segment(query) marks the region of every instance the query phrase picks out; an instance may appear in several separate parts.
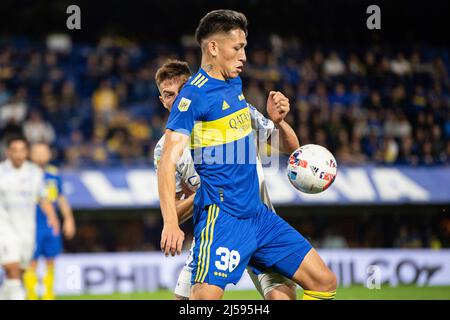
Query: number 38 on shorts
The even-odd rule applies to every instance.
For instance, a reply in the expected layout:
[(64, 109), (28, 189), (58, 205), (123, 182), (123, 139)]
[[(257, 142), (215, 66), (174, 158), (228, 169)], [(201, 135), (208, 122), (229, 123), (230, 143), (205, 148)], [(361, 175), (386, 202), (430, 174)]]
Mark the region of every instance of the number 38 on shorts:
[(191, 284), (200, 283), (206, 283), (224, 288), (228, 284), (236, 284), (241, 277), (256, 246), (254, 241), (247, 242), (247, 236), (253, 231), (250, 219), (246, 219), (243, 225), (239, 225), (237, 218), (227, 213), (221, 211), (219, 207), (213, 204), (194, 212), (194, 232), (195, 244), (193, 250), (193, 256)]
[(235, 250), (231, 250), (231, 251), (227, 248), (223, 247), (219, 247), (218, 249), (217, 247), (216, 253), (217, 259), (215, 263), (215, 267), (219, 270), (223, 271), (227, 271), (231, 273), (239, 264), (240, 260), (240, 256), (239, 252)]

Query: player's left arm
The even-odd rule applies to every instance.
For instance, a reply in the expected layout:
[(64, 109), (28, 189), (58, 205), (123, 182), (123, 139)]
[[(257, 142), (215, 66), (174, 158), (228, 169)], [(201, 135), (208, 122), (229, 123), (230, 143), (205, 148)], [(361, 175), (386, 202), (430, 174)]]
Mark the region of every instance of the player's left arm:
[(43, 212), (47, 217), (47, 221), (49, 226), (53, 229), (53, 234), (58, 235), (60, 231), (60, 224), (54, 206), (48, 198), (47, 190), (46, 190), (43, 171), (38, 174), (36, 189), (38, 199), (38, 203), (41, 208)]
[(300, 146), (299, 141), (295, 132), (291, 126), (284, 120), (290, 110), (290, 106), (289, 99), (280, 92), (278, 91), (270, 91), (267, 102), (267, 112), (270, 119), (274, 124), (276, 129), (272, 135), (268, 140), (268, 142), (278, 139), (280, 148), (279, 148), (282, 153), (290, 154)]
[(54, 235), (58, 235), (60, 231), (60, 226), (59, 221), (57, 217), (57, 214), (51, 202), (47, 199), (43, 197), (41, 197), (39, 201), (39, 204), (42, 210), (47, 217), (47, 220), (50, 227), (52, 227)]
[(72, 209), (67, 199), (64, 195), (59, 195), (58, 200), (58, 206), (60, 210), (63, 217), (63, 232), (65, 236), (69, 240), (73, 238), (76, 232), (76, 227)]

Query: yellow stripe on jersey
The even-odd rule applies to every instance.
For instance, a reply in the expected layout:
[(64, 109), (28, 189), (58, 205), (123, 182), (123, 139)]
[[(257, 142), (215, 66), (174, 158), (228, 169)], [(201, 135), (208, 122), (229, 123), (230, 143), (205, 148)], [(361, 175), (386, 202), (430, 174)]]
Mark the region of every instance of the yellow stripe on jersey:
[(219, 213), (220, 208), (218, 206), (214, 205), (212, 206), (214, 207), (213, 212), (214, 212), (213, 217), (211, 228), (210, 236), (210, 240), (207, 246), (206, 251), (206, 256), (207, 254), (206, 260), (207, 264), (206, 265), (205, 271), (200, 281), (201, 282), (203, 283), (209, 270), (210, 253), (210, 249), (213, 241), (214, 235), (214, 229), (215, 223)]
[(203, 81), (206, 77), (204, 75), (200, 75), (202, 76), (195, 81), (191, 82), (191, 84), (195, 85), (193, 86), (198, 86), (199, 83)]
[(197, 87), (200, 88), (208, 81), (208, 78), (206, 78), (198, 84)]
[[(208, 215), (207, 222), (201, 233), (201, 237), (199, 253), (197, 267), (195, 282), (199, 282), (199, 278), (200, 279), (204, 269), (204, 253), (206, 244), (208, 241), (208, 237), (209, 225), (212, 214), (212, 210), (213, 208), (211, 205), (208, 210)], [(206, 232), (206, 237), (205, 235)]]
[(53, 181), (48, 181), (46, 187), (47, 194), (47, 198), (50, 202), (54, 202), (58, 200), (59, 194), (57, 186), (55, 182)]
[(49, 172), (49, 173), (54, 175), (58, 174), (58, 168), (52, 165), (48, 165), (47, 167), (46, 165), (45, 171)]
[(203, 75), (200, 73), (189, 83), (194, 84), (194, 82), (195, 82)]
[(248, 107), (246, 107), (227, 116), (211, 121), (200, 121), (195, 124), (191, 136), (191, 142), (190, 147), (191, 149), (221, 145), (238, 140), (250, 134), (252, 130), (251, 123), (251, 119)]

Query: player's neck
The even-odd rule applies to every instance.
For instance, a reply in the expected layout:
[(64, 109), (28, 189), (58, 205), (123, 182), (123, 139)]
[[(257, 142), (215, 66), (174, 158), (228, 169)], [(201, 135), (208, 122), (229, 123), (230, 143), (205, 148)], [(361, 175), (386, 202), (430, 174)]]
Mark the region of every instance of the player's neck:
[(20, 163), (16, 163), (10, 160), (9, 160), (11, 164), (12, 167), (17, 170), (21, 169), (24, 164), (24, 162)]
[(219, 68), (215, 65), (209, 61), (205, 60), (203, 62), (202, 60), (201, 68), (212, 78), (214, 78), (220, 80), (225, 81), (226, 79), (223, 74), (220, 68)]

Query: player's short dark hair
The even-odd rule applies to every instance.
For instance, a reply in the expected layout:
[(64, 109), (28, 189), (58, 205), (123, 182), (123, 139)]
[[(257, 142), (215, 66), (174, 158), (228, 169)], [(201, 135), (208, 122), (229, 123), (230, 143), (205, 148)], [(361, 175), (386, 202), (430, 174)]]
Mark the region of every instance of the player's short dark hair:
[(243, 13), (231, 10), (223, 9), (219, 10), (215, 10), (208, 13), (201, 19), (195, 33), (195, 37), (198, 43), (201, 45), (202, 40), (213, 34), (220, 33), (227, 33), (232, 30), (239, 29), (243, 31), (247, 36), (248, 32), (247, 28), (248, 24), (247, 19)]
[(7, 138), (6, 139), (6, 144), (7, 148), (10, 148), (13, 143), (19, 141), (20, 141), (24, 142), (28, 149), (29, 145), (29, 143), (27, 139), (24, 136), (20, 135), (13, 135), (15, 136), (11, 136)]
[(157, 71), (155, 75), (155, 80), (158, 86), (159, 87), (162, 82), (167, 80), (171, 80), (178, 77), (183, 77), (190, 78), (191, 74), (188, 63), (183, 61), (175, 60), (169, 60), (160, 67)]

